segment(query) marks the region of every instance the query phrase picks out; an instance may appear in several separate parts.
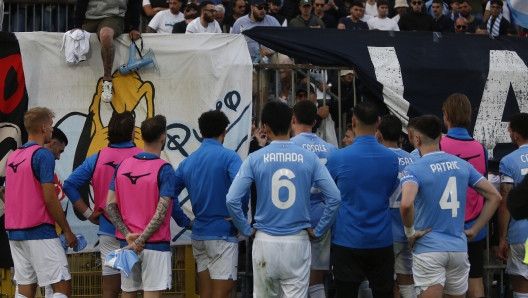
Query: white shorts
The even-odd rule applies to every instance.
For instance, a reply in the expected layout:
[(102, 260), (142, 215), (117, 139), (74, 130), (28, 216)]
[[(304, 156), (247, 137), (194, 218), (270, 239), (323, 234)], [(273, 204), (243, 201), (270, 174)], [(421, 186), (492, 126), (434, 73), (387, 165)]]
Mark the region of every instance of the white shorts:
[[(99, 235), (99, 246), (100, 254), (102, 259), (102, 263), (103, 265), (106, 259), (106, 258), (110, 252), (120, 249), (120, 241), (113, 237), (105, 235)], [(102, 266), (102, 275), (104, 276), (115, 275), (120, 274), (120, 271), (106, 266)]]
[(63, 280), (70, 280), (71, 278), (65, 252), (58, 237), (53, 239), (33, 240), (13, 241), (9, 241), (15, 270), (15, 279), (19, 285), (28, 285), (37, 283), (41, 287), (57, 283)]
[(204, 240), (204, 241), (192, 239), (193, 254), (197, 264), (197, 271), (202, 272), (209, 269), (210, 278), (216, 280), (237, 280), (238, 254), (238, 243), (229, 242), (224, 240)]
[(282, 290), (282, 297), (307, 297), (308, 293), (311, 259), (311, 247), (307, 231), (304, 230), (295, 235), (285, 236), (272, 236), (260, 231), (257, 231), (252, 250), (253, 254), (254, 292), (254, 298), (267, 297), (279, 297)]
[(393, 245), (395, 260), (394, 270), (396, 274), (405, 274), (412, 275), (413, 273), (412, 269), (413, 263), (413, 256), (411, 251), (408, 246), (408, 242), (394, 242)]
[(331, 233), (330, 229), (327, 233), (320, 238), (311, 242), (311, 265), (310, 270), (330, 270), (330, 257), (331, 237)]
[(509, 257), (507, 262), (506, 273), (512, 275), (522, 276), (526, 279), (528, 279), (528, 265), (523, 263), (525, 256), (525, 246), (524, 242), (519, 244), (509, 244), (510, 250)]
[(138, 256), (139, 260), (132, 268), (129, 277), (127, 278), (124, 273), (121, 273), (121, 289), (126, 292), (133, 292), (141, 290), (148, 291), (162, 291), (171, 288), (172, 281), (171, 258), (171, 252), (167, 251), (160, 251), (145, 249)]
[(413, 254), (413, 272), (416, 294), (419, 295), (429, 287), (434, 285), (441, 284), (444, 288), (444, 294), (456, 296), (465, 294), (468, 289), (468, 278), (470, 266), (468, 258), (467, 252), (427, 252), (429, 253)]

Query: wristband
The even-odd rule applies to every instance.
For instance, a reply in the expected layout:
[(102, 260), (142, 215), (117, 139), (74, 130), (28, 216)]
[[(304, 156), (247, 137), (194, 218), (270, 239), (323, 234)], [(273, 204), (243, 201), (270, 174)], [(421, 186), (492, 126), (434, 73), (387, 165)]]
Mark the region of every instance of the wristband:
[(404, 226), (404, 228), (405, 234), (408, 238), (413, 236), (415, 233), (414, 224), (412, 227), (408, 227)]
[(91, 218), (90, 217), (93, 213), (93, 212), (90, 208), (86, 208), (88, 209), (83, 213), (83, 216), (87, 219)]

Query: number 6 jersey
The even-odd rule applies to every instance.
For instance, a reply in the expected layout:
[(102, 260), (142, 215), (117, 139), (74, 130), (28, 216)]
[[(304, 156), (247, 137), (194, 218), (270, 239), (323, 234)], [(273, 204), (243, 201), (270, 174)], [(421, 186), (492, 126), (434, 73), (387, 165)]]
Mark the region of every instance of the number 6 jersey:
[(241, 211), (241, 199), (248, 189), (253, 181), (256, 183), (258, 198), (256, 209), (254, 228), (273, 236), (284, 236), (297, 234), (304, 229), (310, 228), (310, 191), (313, 183), (317, 184), (326, 199), (326, 207), (319, 223), (313, 232), (318, 238), (326, 233), (334, 221), (340, 202), (340, 196), (339, 191), (326, 168), (316, 155), (296, 145), (290, 141), (273, 141), (271, 144), (249, 155), (242, 165), (227, 194), (227, 207), (237, 228), (246, 236), (251, 235), (252, 231)]
[(414, 204), (415, 208), (415, 229), (422, 231), (432, 227), (432, 231), (417, 240), (414, 248), (416, 254), (431, 252), (467, 252), (467, 238), (463, 232), (466, 203), (467, 187), (474, 187), (484, 178), (471, 164), (457, 157), (441, 151), (436, 151), (425, 155), (420, 159), (409, 165), (405, 169), (401, 181), (401, 185), (411, 182), (417, 184), (419, 188)]

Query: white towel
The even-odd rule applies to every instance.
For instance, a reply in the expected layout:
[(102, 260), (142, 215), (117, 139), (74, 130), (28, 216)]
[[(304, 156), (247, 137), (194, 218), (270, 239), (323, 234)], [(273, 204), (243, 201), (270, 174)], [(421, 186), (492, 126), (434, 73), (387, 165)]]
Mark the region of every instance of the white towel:
[(72, 33), (68, 31), (64, 34), (63, 39), (61, 43), (61, 53), (64, 48), (65, 52), (66, 62), (69, 64), (77, 64), (82, 61), (86, 60), (85, 56), (88, 52), (90, 48), (89, 39), (90, 41), (90, 33), (83, 30), (77, 30)]

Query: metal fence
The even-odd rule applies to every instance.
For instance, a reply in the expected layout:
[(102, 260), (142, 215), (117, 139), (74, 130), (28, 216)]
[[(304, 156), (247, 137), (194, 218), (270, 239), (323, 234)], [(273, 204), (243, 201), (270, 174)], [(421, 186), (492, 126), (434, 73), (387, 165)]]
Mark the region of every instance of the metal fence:
[(4, 15), (2, 26), (2, 31), (9, 32), (29, 32), (34, 31), (63, 32), (73, 28), (73, 19), (75, 0), (43, 0), (33, 1), (25, 0), (21, 1), (17, 0), (4, 0)]

